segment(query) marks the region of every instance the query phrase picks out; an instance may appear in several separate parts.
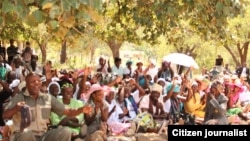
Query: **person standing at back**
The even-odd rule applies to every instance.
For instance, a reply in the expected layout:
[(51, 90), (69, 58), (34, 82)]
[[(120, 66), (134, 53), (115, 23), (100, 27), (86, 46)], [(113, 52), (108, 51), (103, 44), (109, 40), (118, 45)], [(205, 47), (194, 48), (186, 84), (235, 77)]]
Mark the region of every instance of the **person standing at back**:
[(26, 44), (26, 46), (23, 51), (21, 56), (22, 56), (23, 61), (30, 67), (32, 55), (33, 55), (33, 51), (31, 47), (30, 46), (30, 42), (27, 41)]
[(8, 60), (8, 64), (11, 65), (12, 59), (13, 61), (14, 56), (18, 54), (18, 49), (14, 44), (15, 40), (14, 39), (10, 39), (10, 45), (7, 49)]
[(224, 62), (222, 57), (220, 56), (222, 55), (218, 55), (216, 59), (215, 60), (215, 65), (217, 69), (217, 71), (218, 69), (220, 73), (221, 72), (223, 68)]
[(6, 60), (6, 49), (3, 45), (2, 47), (2, 42), (0, 40), (0, 53), (3, 57), (4, 60)]
[(249, 74), (250, 76), (250, 71), (249, 66), (248, 68), (246, 62), (244, 62), (241, 67), (240, 66), (237, 70), (236, 68), (236, 73), (238, 76), (238, 78), (241, 78), (245, 81), (250, 84), (250, 79)]

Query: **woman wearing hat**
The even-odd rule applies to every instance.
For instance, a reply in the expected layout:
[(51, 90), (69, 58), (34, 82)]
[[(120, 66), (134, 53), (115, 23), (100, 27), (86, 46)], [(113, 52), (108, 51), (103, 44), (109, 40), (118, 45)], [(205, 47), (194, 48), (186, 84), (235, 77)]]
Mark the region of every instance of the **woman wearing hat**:
[(225, 125), (229, 123), (227, 117), (227, 111), (228, 105), (227, 107), (228, 101), (228, 97), (223, 94), (224, 88), (223, 84), (220, 81), (216, 80), (213, 82), (212, 83), (210, 88), (210, 92), (208, 94), (206, 104), (204, 122), (205, 124), (214, 125)]
[(242, 92), (244, 92), (244, 90), (243, 85), (242, 85), (238, 83), (233, 83), (235, 84), (227, 84), (225, 88), (225, 94), (228, 98), (229, 99), (228, 103), (228, 107), (227, 114), (232, 121), (230, 122), (237, 122), (234, 120), (239, 118), (238, 117), (246, 121), (249, 119), (247, 117), (243, 115), (243, 111), (240, 104), (239, 97)]
[(101, 137), (100, 138), (100, 140), (105, 140), (106, 138), (107, 125), (107, 121), (109, 113), (108, 110), (109, 110), (108, 106), (104, 101), (104, 92), (103, 87), (102, 87), (98, 84), (93, 84), (90, 88), (87, 93), (89, 93), (86, 95), (90, 95), (89, 99), (88, 100), (87, 105), (89, 105), (94, 109), (91, 114), (86, 114), (84, 115), (85, 121), (88, 127), (87, 131), (87, 135), (86, 140), (95, 136)]

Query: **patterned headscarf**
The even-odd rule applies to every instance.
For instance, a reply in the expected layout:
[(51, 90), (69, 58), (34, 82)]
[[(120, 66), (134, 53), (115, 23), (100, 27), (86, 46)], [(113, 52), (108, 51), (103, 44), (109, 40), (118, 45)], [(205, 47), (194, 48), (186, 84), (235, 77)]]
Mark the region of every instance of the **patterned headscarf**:
[(63, 89), (68, 87), (72, 87), (74, 86), (70, 83), (66, 83), (62, 85), (61, 89)]

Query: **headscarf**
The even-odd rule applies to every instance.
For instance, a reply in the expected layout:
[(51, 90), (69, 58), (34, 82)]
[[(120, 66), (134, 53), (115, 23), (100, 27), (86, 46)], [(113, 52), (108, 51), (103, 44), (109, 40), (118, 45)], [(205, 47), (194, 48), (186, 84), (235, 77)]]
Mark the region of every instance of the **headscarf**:
[(50, 91), (50, 87), (54, 84), (58, 87), (59, 91), (58, 92), (59, 95), (61, 92), (61, 88), (58, 82), (54, 81), (50, 82), (47, 88), (49, 94), (51, 94)]

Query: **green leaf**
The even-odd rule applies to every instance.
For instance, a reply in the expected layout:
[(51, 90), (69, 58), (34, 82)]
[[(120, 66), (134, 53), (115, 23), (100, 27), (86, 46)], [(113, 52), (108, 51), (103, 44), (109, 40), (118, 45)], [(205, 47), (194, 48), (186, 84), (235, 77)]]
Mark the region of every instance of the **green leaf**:
[(74, 9), (78, 9), (80, 7), (80, 3), (77, 1), (72, 1), (72, 3), (71, 4)]
[(55, 5), (50, 9), (49, 13), (49, 17), (52, 19), (53, 19), (59, 16), (61, 13), (60, 7), (56, 5)]
[(23, 13), (23, 7), (19, 5), (14, 8), (16, 9), (14, 9), (16, 14), (21, 18)]
[(71, 9), (72, 4), (71, 1), (67, 0), (61, 0), (63, 11), (70, 11)]
[(14, 6), (13, 3), (12, 3), (8, 0), (4, 0), (2, 6), (2, 10), (5, 14), (6, 13), (13, 11)]
[(81, 21), (91, 21), (91, 18), (89, 14), (88, 15), (85, 11), (81, 11), (76, 15), (77, 16), (75, 17)]
[(42, 5), (42, 9), (49, 9), (53, 7), (53, 2), (49, 2), (47, 3), (46, 3)]
[(50, 21), (49, 21), (48, 25), (50, 28), (50, 29), (54, 30), (54, 29), (58, 28), (59, 24), (58, 25), (58, 21), (54, 20)]
[(3, 21), (3, 19), (0, 15), (0, 25), (2, 25)]
[(75, 24), (75, 17), (73, 16), (69, 16), (71, 17), (66, 17), (63, 22), (63, 26), (70, 28)]
[(34, 0), (24, 0), (24, 2), (26, 5), (30, 4), (34, 2)]
[(38, 10), (36, 10), (36, 11), (32, 13), (32, 14), (37, 22), (40, 23), (42, 23), (45, 19), (45, 17), (42, 11)]
[(216, 4), (216, 10), (219, 16), (220, 15), (221, 15), (224, 7), (223, 2), (222, 4), (219, 0)]
[(89, 1), (87, 0), (79, 0), (79, 3), (85, 4), (85, 5), (89, 4)]
[(34, 27), (38, 26), (38, 22), (37, 21), (33, 15), (28, 15), (24, 20), (24, 22), (28, 25), (32, 27)]

